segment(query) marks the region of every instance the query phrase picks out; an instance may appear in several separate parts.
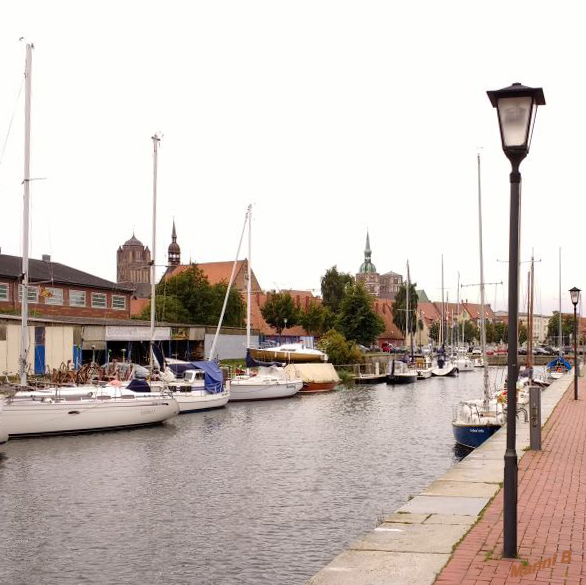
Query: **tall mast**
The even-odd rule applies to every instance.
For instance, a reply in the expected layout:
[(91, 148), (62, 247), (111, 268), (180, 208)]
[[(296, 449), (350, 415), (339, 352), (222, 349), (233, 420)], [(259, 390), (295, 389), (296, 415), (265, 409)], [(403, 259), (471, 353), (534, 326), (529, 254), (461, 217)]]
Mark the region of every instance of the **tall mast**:
[(440, 346), (444, 344), (444, 272), (443, 257), (443, 253), (441, 256), (441, 281), (442, 295), (441, 312), (440, 335)]
[(459, 329), (458, 325), (458, 321), (460, 313), (460, 273), (458, 270), (457, 291), (457, 302), (456, 325), (456, 346), (459, 352), (460, 346)]
[(410, 283), (409, 266), (407, 260), (406, 270), (407, 269), (406, 295), (406, 304), (405, 327), (405, 333), (406, 335), (405, 340), (408, 344), (407, 337), (409, 333), (410, 316), (409, 311), (409, 299)]
[(32, 66), (32, 44), (26, 44), (25, 84), (25, 130), (24, 171), (23, 220), (22, 292), (21, 303), (21, 337), (20, 360), (20, 386), (27, 386), (27, 358), (29, 347), (28, 316), (29, 250), (29, 224), (30, 202), (30, 146), (31, 124), (31, 88)]
[(562, 329), (562, 321), (561, 288), (561, 246), (559, 249), (559, 358), (562, 359), (562, 348), (563, 344)]
[(156, 267), (156, 215), (157, 193), (158, 150), (160, 139), (157, 134), (151, 136), (153, 143), (153, 202), (152, 225), (152, 248), (151, 269), (150, 273), (151, 279), (151, 300), (150, 323), (150, 344), (149, 359), (151, 375), (152, 376), (154, 365), (154, 356), (152, 348), (155, 336), (155, 314), (156, 308), (155, 289)]
[(533, 336), (534, 314), (534, 253), (532, 249), (531, 266), (529, 274), (528, 306), (529, 304), (527, 327), (527, 335), (528, 339), (527, 348), (527, 367), (530, 373), (530, 379), (533, 378), (532, 372), (533, 362)]
[(249, 349), (251, 345), (251, 294), (252, 290), (251, 275), (251, 238), (252, 216), (252, 205), (248, 205), (248, 266), (247, 279), (248, 277), (247, 288), (247, 349)]
[(477, 154), (478, 198), (479, 222), (479, 245), (480, 267), (480, 286), (481, 308), (481, 343), (483, 363), (484, 399), (486, 406), (490, 397), (490, 392), (488, 370), (488, 362), (486, 352), (486, 336), (485, 313), (485, 293), (484, 280), (483, 257), (483, 234), (482, 211), (481, 182), (481, 163), (480, 154)]

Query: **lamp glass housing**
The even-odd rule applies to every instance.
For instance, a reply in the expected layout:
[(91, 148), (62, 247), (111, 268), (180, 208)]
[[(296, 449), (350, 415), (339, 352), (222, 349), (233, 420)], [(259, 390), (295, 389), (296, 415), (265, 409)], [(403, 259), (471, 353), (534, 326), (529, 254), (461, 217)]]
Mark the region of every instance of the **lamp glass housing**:
[(533, 107), (533, 99), (529, 96), (521, 97), (504, 97), (498, 100), (498, 107), (499, 121), (503, 145), (505, 148), (518, 147), (526, 147), (528, 150), (531, 124), (533, 117), (532, 113)]
[(568, 292), (570, 292), (572, 304), (575, 306), (578, 304), (581, 290), (575, 287), (574, 287)]

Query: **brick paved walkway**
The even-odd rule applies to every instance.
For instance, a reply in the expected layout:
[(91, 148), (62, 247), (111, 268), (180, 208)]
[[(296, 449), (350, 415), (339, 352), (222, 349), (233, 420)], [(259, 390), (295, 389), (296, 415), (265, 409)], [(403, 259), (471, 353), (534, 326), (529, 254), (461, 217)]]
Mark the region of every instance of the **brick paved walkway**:
[[(518, 546), (519, 561), (501, 560), (503, 541), (503, 494), (501, 490), (486, 510), (483, 517), (461, 542), (448, 563), (435, 581), (435, 585), (506, 585), (514, 583), (537, 585), (553, 584), (560, 585), (586, 584), (586, 558), (584, 554), (586, 535), (586, 382), (580, 379), (579, 388), (581, 399), (576, 403), (573, 399), (573, 383), (561, 400), (543, 431), (541, 452), (527, 451), (519, 461)], [(526, 575), (512, 576), (512, 568), (518, 569), (522, 559), (533, 567), (538, 561), (550, 558), (557, 553), (556, 562), (552, 568), (538, 569)], [(561, 563), (562, 552), (571, 550), (571, 563)]]

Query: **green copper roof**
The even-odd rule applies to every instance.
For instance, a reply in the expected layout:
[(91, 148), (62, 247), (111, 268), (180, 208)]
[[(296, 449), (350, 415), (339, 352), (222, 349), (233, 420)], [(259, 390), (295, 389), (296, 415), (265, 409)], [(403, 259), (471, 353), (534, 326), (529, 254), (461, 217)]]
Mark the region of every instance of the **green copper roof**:
[(376, 273), (377, 271), (374, 265), (371, 260), (371, 256), (372, 252), (370, 247), (369, 234), (367, 230), (366, 247), (364, 252), (365, 256), (365, 260), (360, 267), (359, 272), (362, 273)]

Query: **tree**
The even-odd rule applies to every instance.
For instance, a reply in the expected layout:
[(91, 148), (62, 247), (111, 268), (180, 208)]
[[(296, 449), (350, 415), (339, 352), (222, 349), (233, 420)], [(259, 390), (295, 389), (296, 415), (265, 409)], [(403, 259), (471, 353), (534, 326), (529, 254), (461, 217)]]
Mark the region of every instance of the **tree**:
[(429, 328), (429, 336), (435, 343), (439, 343), (440, 325), (439, 321), (433, 321)]
[(333, 314), (338, 314), (345, 293), (346, 287), (354, 283), (354, 277), (347, 273), (338, 272), (337, 266), (334, 266), (327, 270), (325, 274), (321, 279), (321, 291), (324, 306), (330, 309)]
[(278, 292), (272, 291), (268, 293), (268, 298), (261, 310), (262, 316), (269, 326), (276, 330), (277, 334), (281, 335), (282, 331), (285, 327), (285, 321), (287, 327), (293, 327), (299, 323), (300, 312), (293, 299), (289, 293), (285, 292)]
[[(399, 287), (394, 300), (393, 307), (393, 322), (406, 337), (407, 329), (406, 317), (407, 313), (406, 300), (406, 283)], [(409, 332), (413, 335), (417, 330), (417, 313), (418, 295), (416, 291), (416, 283), (410, 284), (409, 299)]]
[(464, 342), (471, 343), (475, 340), (480, 340), (480, 333), (479, 328), (473, 322), (468, 320), (469, 321), (465, 321), (464, 328)]
[[(560, 344), (559, 335), (559, 312), (554, 312), (551, 318), (549, 319), (548, 324), (547, 336), (550, 341), (556, 344)], [(573, 315), (562, 315), (562, 345), (564, 344), (564, 340), (569, 340), (574, 331), (574, 322)]]
[(375, 342), (378, 337), (385, 329), (384, 321), (377, 315), (373, 309), (373, 298), (366, 289), (362, 283), (353, 283), (346, 287), (345, 294), (341, 304), (337, 322), (337, 329), (344, 335), (347, 340), (354, 341), (365, 346), (369, 346)]
[(494, 338), (493, 342), (498, 343), (506, 343), (508, 339), (508, 325), (503, 322), (495, 322), (494, 325)]
[(363, 359), (362, 354), (354, 342), (348, 342), (344, 336), (338, 331), (331, 329), (321, 339), (318, 344), (318, 348), (327, 353), (329, 362), (338, 365), (345, 365), (349, 364), (360, 363)]
[[(197, 265), (193, 264), (176, 276), (161, 281), (156, 287), (156, 320), (163, 321), (192, 323), (202, 325), (216, 325), (219, 319), (227, 288), (227, 284), (223, 282), (211, 285), (202, 270)], [(243, 327), (245, 315), (245, 305), (242, 296), (238, 290), (231, 289), (223, 322), (226, 326)], [(150, 307), (146, 307), (140, 317), (150, 319)]]
[(316, 336), (320, 336), (334, 327), (335, 317), (330, 309), (317, 302), (312, 302), (305, 311), (301, 311), (299, 319), (299, 322), (308, 333)]
[(521, 321), (519, 321), (518, 332), (518, 340), (520, 345), (523, 345), (527, 340), (528, 339), (527, 334), (528, 333), (527, 328)]
[(486, 341), (488, 343), (496, 343), (495, 325), (492, 321), (485, 321)]

